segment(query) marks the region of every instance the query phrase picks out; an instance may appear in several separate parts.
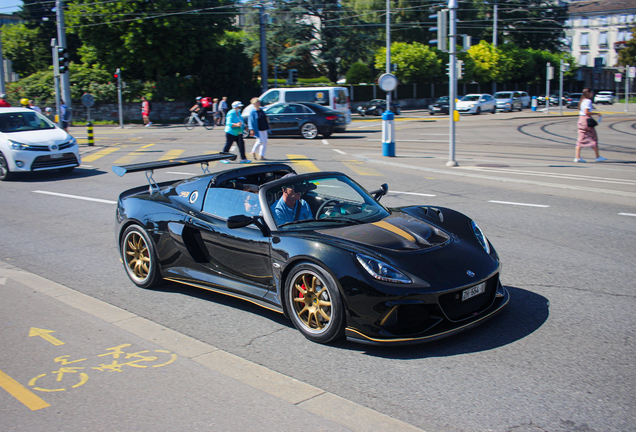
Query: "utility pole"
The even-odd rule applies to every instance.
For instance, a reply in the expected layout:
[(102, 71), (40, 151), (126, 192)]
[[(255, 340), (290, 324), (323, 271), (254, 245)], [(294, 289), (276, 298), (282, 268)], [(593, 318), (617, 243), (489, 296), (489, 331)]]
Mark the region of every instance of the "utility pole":
[[(58, 48), (66, 48), (66, 44), (65, 27), (63, 10), (64, 4), (63, 0), (56, 0), (55, 5), (56, 9), (57, 27), (57, 44)], [(72, 108), (70, 86), (70, 80), (69, 78), (70, 72), (68, 72), (60, 75), (61, 90), (66, 107), (70, 114), (68, 117), (70, 122), (72, 114)]]
[(122, 89), (121, 82), (122, 84), (121, 75), (121, 69), (117, 67), (116, 71), (117, 85), (118, 96), (119, 114), (119, 118), (120, 128), (124, 129), (123, 128), (123, 112), (122, 93)]
[(546, 68), (546, 113), (549, 114), (550, 100), (550, 82), (553, 78), (554, 70), (554, 68), (552, 67), (550, 62), (548, 62)]
[(56, 106), (56, 113), (58, 117), (58, 126), (62, 129), (62, 116), (60, 112), (61, 101), (60, 92), (60, 77), (58, 57), (58, 53), (57, 40), (53, 37), (50, 44), (52, 48), (53, 70), (55, 92)]
[[(391, 46), (390, 23), (390, 0), (386, 0), (386, 53), (386, 65), (385, 72), (390, 75), (391, 72)], [(386, 110), (390, 111), (391, 96), (391, 92), (386, 92)]]
[(264, 6), (262, 3), (255, 6), (253, 6), (259, 8), (260, 30), (260, 51), (261, 71), (261, 75), (262, 93), (266, 92), (268, 89), (268, 63), (267, 59), (266, 38), (266, 18), (267, 16), (264, 12)]
[(458, 0), (448, 0), (449, 16), (449, 90), (449, 161), (445, 164), (448, 166), (456, 166), (458, 165), (455, 159), (455, 104), (457, 93), (457, 81), (456, 58), (456, 17), (458, 5)]
[[(496, 0), (495, 1), (493, 11), (493, 47), (497, 49), (498, 41), (498, 5)], [(494, 94), (497, 90), (497, 85), (496, 81), (492, 81), (492, 93)]]
[(4, 94), (6, 91), (5, 87), (4, 72), (4, 62), (3, 58), (1, 40), (0, 43), (0, 93)]

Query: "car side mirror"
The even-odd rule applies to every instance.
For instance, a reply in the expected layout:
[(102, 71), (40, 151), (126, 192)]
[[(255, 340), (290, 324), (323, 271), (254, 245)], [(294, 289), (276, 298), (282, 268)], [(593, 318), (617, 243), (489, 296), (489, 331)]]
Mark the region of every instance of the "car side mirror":
[(380, 198), (388, 193), (388, 185), (386, 184), (381, 184), (380, 189), (370, 192), (375, 200), (379, 202)]

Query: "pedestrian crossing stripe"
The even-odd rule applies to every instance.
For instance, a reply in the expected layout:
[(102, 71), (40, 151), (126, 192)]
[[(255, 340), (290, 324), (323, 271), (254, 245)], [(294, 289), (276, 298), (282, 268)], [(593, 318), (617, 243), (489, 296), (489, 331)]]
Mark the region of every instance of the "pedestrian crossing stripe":
[(303, 155), (287, 154), (287, 159), (288, 157), (290, 163), (293, 163), (294, 166), (300, 168), (295, 171), (306, 173), (313, 172), (317, 172), (321, 171), (314, 163), (309, 160), (307, 156)]
[(163, 156), (158, 159), (159, 161), (175, 159), (182, 155), (185, 151), (186, 150), (180, 150), (174, 149), (166, 152)]
[(116, 151), (120, 150), (120, 148), (114, 147), (108, 147), (110, 148), (105, 148), (94, 153), (84, 156), (82, 156), (82, 162), (93, 162), (102, 157), (110, 154)]
[[(286, 154), (287, 161), (281, 160), (280, 162), (292, 165), (297, 172), (301, 173), (320, 172), (321, 170), (306, 155)], [(368, 166), (363, 161), (355, 160), (338, 161), (359, 176), (385, 176), (382, 173)], [(82, 156), (82, 163), (90, 163), (123, 149), (121, 145), (120, 147), (108, 147)], [(155, 144), (150, 144), (129, 153), (112, 162), (113, 165), (127, 164), (132, 163), (141, 156), (147, 156), (148, 152), (143, 150)], [(161, 161), (175, 159), (183, 155), (187, 151), (184, 149), (172, 149), (167, 151), (156, 160)], [(214, 170), (217, 165), (216, 161), (209, 163), (209, 169)], [(208, 151), (204, 154), (214, 154), (219, 153), (214, 151)], [(188, 175), (184, 172), (179, 172), (178, 175)], [(329, 165), (334, 162), (328, 162)]]
[(348, 168), (353, 171), (357, 174), (363, 176), (383, 176), (385, 175), (376, 170), (372, 168), (365, 166), (363, 162), (358, 160), (348, 160), (346, 161), (340, 161)]

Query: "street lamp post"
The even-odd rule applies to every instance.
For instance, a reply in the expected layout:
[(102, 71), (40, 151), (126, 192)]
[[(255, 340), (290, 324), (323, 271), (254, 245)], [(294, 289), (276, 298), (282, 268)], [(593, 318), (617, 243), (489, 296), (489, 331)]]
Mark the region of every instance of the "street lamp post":
[(455, 104), (457, 93), (457, 81), (456, 58), (456, 14), (458, 6), (458, 0), (449, 0), (448, 4), (449, 12), (449, 85), (449, 161), (445, 164), (448, 166), (456, 166), (458, 165), (455, 159)]

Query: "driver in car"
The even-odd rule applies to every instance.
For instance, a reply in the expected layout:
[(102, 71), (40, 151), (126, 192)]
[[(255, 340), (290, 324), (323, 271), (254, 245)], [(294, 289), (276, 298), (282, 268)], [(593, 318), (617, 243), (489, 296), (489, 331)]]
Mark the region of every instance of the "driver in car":
[[(305, 200), (301, 199), (301, 192), (297, 192), (294, 187), (294, 185), (287, 185), (282, 188), (283, 194), (273, 207), (272, 211), (278, 226), (288, 222), (309, 219), (313, 219), (313, 215), (309, 206)], [(286, 178), (289, 174), (285, 176)]]

